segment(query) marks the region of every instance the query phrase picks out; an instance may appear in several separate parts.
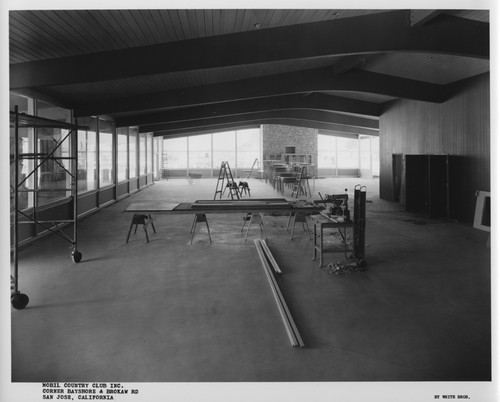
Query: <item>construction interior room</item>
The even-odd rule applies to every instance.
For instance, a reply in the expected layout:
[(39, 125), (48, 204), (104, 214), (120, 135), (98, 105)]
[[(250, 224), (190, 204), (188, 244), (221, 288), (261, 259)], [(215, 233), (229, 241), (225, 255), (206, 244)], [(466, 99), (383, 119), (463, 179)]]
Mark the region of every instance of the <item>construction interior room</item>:
[[(6, 381), (0, 399), (11, 402), (3, 393), (26, 384), (39, 401), (59, 383), (65, 396), (72, 396), (64, 384), (127, 383), (145, 384), (221, 384), (260, 387), (287, 384), (292, 400), (320, 400), (320, 388), (332, 399), (342, 383), (352, 384), (350, 402), (365, 385), (390, 383), (418, 387), (430, 383), (437, 387), (420, 399), (403, 398), (385, 387), (382, 400), (429, 400), (446, 392), (483, 402), (495, 400), (492, 283), (490, 139), (490, 10), (260, 9), (12, 9), (8, 11), (10, 137), (2, 147), (10, 161), (10, 232), (2, 238), (4, 263), (10, 265), (10, 303), (4, 300), (7, 323)], [(208, 392), (212, 397), (242, 400), (241, 388)], [(300, 384), (312, 385), (319, 393), (302, 399)]]

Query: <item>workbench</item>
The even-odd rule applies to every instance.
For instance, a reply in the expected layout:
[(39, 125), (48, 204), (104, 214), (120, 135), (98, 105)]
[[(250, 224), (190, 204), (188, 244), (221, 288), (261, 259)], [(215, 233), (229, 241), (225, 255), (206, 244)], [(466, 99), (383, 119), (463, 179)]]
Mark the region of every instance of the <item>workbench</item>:
[(297, 201), (288, 201), (284, 198), (259, 198), (257, 199), (221, 200), (199, 200), (192, 202), (149, 201), (144, 202), (132, 203), (123, 211), (126, 212), (150, 214), (210, 214), (241, 213), (279, 213), (288, 214), (294, 212), (317, 214), (325, 208), (309, 202), (301, 200)]
[(324, 208), (313, 203), (301, 200), (295, 201), (288, 201), (283, 198), (259, 198), (257, 199), (208, 200), (200, 200), (193, 202), (184, 202), (152, 201), (133, 203), (128, 206), (123, 212), (145, 215), (152, 221), (151, 214), (194, 214), (194, 220), (191, 231), (193, 237), (197, 222), (205, 222), (210, 237), (210, 231), (206, 215), (211, 214), (241, 213), (246, 215), (244, 218), (244, 224), (248, 221), (247, 233), (244, 240), (246, 240), (250, 224), (254, 221), (258, 221), (263, 232), (261, 216), (263, 213), (283, 215), (301, 214), (306, 215), (318, 214)]
[[(332, 253), (343, 253), (354, 252), (353, 246), (348, 243), (347, 239), (348, 229), (354, 230), (354, 222), (351, 220), (347, 220), (344, 218), (331, 216), (322, 211), (321, 213), (313, 217), (314, 223), (314, 253), (313, 260), (315, 260), (319, 253), (319, 267), (323, 266), (323, 254)], [(325, 243), (325, 229), (337, 229), (341, 237), (340, 241), (334, 242), (330, 241)], [(354, 232), (352, 236), (354, 239)]]

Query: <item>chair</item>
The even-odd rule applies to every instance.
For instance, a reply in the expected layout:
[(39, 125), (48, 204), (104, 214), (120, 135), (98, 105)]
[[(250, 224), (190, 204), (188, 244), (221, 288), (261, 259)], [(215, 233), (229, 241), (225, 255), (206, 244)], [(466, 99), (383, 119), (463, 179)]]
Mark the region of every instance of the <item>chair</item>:
[(143, 225), (143, 229), (144, 229), (147, 241), (148, 243), (149, 241), (149, 237), (147, 229), (147, 227), (150, 223), (152, 227), (155, 234), (157, 232), (156, 231), (151, 214), (134, 214), (131, 222), (126, 241), (128, 244), (131, 233), (133, 227), (135, 224), (135, 228), (134, 235), (137, 231), (138, 224), (139, 225)]

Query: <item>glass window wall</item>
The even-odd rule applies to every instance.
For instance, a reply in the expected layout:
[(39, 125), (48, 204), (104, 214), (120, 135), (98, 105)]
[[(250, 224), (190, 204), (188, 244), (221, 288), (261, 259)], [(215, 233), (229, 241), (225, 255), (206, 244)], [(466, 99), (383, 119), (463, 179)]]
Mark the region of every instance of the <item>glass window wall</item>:
[(147, 173), (146, 156), (146, 134), (144, 133), (140, 133), (139, 136), (139, 169), (140, 175), (143, 175)]
[(234, 174), (239, 170), (244, 169), (250, 169), (254, 163), (255, 159), (260, 159), (262, 152), (262, 137), (260, 128), (250, 129), (209, 134), (197, 135), (186, 137), (170, 139), (166, 138), (163, 141), (163, 147), (162, 157), (164, 170), (180, 170), (211, 169), (217, 171), (220, 167), (222, 162), (228, 162)]
[(119, 182), (124, 181), (128, 179), (128, 127), (117, 128), (117, 178)]
[(187, 163), (188, 159), (187, 148), (187, 137), (182, 138), (164, 139), (164, 153), (166, 157), (164, 161), (167, 165), (163, 167), (170, 170), (175, 169), (187, 169), (188, 165)]
[[(38, 175), (37, 180), (38, 189), (37, 194), (37, 204), (40, 205), (58, 199), (63, 198), (70, 195), (71, 181), (71, 177), (66, 173), (71, 170), (71, 161), (67, 159), (70, 155), (71, 143), (71, 137), (69, 130), (56, 128), (39, 128), (35, 130), (36, 153), (43, 155), (50, 155), (55, 158), (48, 160), (41, 164), (36, 173)], [(58, 121), (71, 122), (71, 111), (38, 100), (36, 104), (38, 116)], [(43, 159), (35, 159), (34, 162), (37, 166)]]
[(152, 133), (148, 133), (146, 139), (147, 137), (146, 154), (146, 173), (149, 173), (148, 174), (153, 172), (153, 137)]
[(153, 154), (153, 172), (155, 180), (160, 180), (162, 177), (162, 162), (163, 142), (163, 138), (158, 136), (154, 137)]
[(359, 146), (357, 138), (351, 138), (337, 137), (337, 146), (338, 168), (341, 169), (359, 169)]
[(129, 178), (137, 178), (138, 174), (137, 163), (138, 154), (137, 153), (137, 145), (138, 131), (137, 127), (130, 127), (129, 130)]
[[(34, 194), (32, 190), (34, 189), (35, 175), (28, 176), (34, 167), (34, 159), (21, 159), (17, 161), (18, 177), (18, 183), (22, 183), (18, 189), (18, 205), (19, 209), (24, 209), (33, 207), (34, 203)], [(30, 128), (20, 128), (18, 132), (19, 150), (20, 153), (35, 153), (34, 129)], [(34, 114), (34, 100), (30, 98), (14, 94), (10, 94), (10, 110), (14, 111), (16, 105), (20, 113)], [(15, 170), (16, 164), (14, 159), (15, 151), (15, 128), (10, 128), (10, 148), (11, 162), (10, 166), (11, 200), (11, 208), (14, 209), (15, 185)]]
[(227, 161), (233, 170), (236, 166), (236, 154), (235, 131), (231, 131), (227, 132), (219, 133), (213, 135), (213, 162), (216, 169), (220, 168), (222, 162)]
[(99, 120), (99, 182), (100, 188), (114, 183), (113, 156), (113, 125), (111, 122), (104, 120)]
[(88, 131), (78, 130), (78, 192), (83, 192), (97, 189), (97, 118), (87, 118), (85, 119), (80, 119), (78, 123), (80, 125), (89, 127)]
[(379, 151), (380, 153), (379, 144), (379, 137), (370, 137), (371, 145), (372, 170), (372, 175), (377, 177), (380, 176), (380, 156)]
[(254, 129), (240, 130), (237, 131), (236, 144), (237, 142), (237, 169), (250, 169), (254, 163), (255, 159), (260, 159), (261, 150), (260, 131), (259, 127)]
[(55, 106), (51, 104), (39, 100), (36, 102), (37, 110), (37, 116), (54, 120), (66, 122), (71, 124), (71, 112), (70, 110)]
[(204, 135), (200, 135), (188, 137), (189, 149), (189, 169), (210, 169), (212, 165), (212, 157), (211, 153), (212, 145), (212, 134), (206, 134)]
[(371, 172), (371, 165), (372, 161), (371, 154), (371, 144), (370, 137), (364, 137), (364, 136), (359, 138), (359, 154), (360, 162), (359, 160), (360, 169), (366, 170), (370, 170)]
[(337, 145), (337, 137), (328, 135), (324, 135), (318, 134), (318, 168), (323, 169), (337, 169), (337, 159), (336, 155)]

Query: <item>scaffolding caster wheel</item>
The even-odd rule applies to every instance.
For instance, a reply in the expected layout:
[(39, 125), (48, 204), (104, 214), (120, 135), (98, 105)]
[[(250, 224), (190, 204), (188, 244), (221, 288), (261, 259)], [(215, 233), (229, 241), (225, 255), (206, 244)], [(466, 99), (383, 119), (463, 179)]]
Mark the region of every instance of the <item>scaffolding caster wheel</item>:
[(364, 268), (368, 265), (367, 264), (366, 260), (362, 259), (360, 259), (359, 261), (358, 259), (357, 265), (362, 268)]
[(82, 253), (77, 250), (74, 250), (72, 253), (72, 258), (75, 263), (79, 263), (81, 261), (82, 257)]
[(25, 294), (18, 292), (17, 293), (13, 293), (11, 296), (11, 302), (12, 306), (16, 309), (24, 309), (27, 305), (29, 301), (29, 297)]

